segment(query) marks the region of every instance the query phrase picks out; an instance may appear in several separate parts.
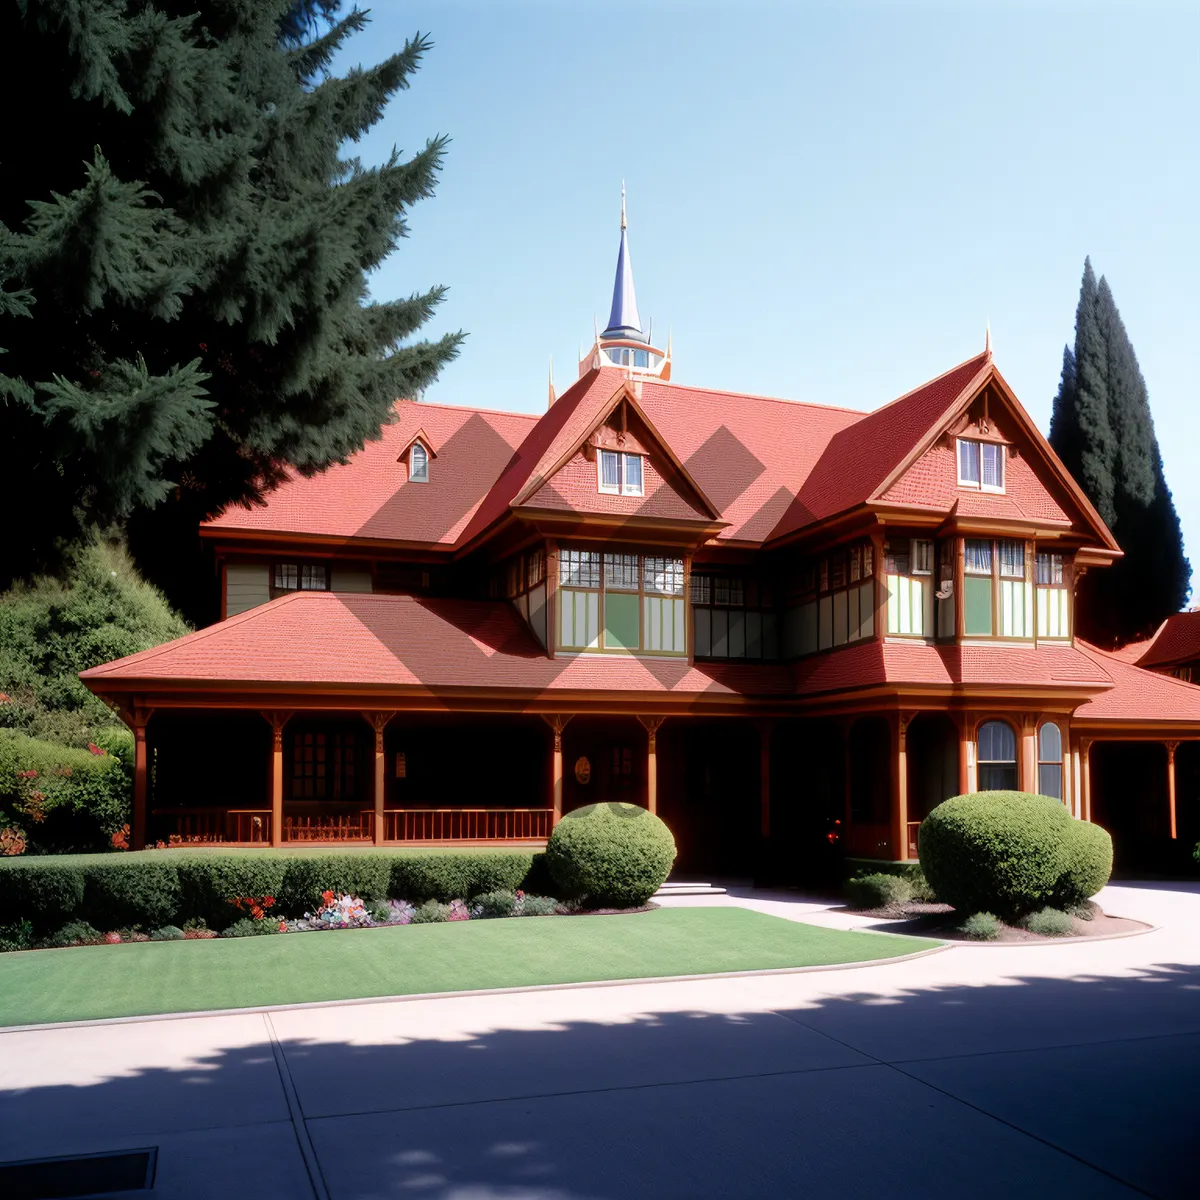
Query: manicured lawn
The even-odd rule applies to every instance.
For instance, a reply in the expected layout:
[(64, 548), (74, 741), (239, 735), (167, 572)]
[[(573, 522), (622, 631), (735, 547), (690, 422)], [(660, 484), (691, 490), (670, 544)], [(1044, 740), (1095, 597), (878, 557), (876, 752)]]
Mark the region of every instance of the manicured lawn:
[(678, 908), (633, 915), (527, 918), (201, 941), (128, 944), (0, 954), (0, 1025), (9, 1025), (421, 993), (847, 963), (892, 958), (938, 945), (930, 940), (824, 929), (738, 908)]

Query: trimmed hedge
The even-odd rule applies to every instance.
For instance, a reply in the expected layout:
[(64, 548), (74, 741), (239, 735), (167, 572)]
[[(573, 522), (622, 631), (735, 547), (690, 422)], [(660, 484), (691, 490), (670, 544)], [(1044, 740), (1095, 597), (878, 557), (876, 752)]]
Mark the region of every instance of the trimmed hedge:
[(1113, 866), (1113, 844), (1108, 831), (1090, 822), (1072, 821), (1068, 838), (1068, 848), (1071, 860), (1066, 871), (1060, 878), (1053, 897), (1053, 908), (1069, 909), (1081, 906), (1108, 883)]
[(1017, 917), (1044, 908), (1066, 891), (1080, 901), (1104, 885), (1111, 862), (1111, 840), (1104, 831), (1086, 832), (1060, 801), (1048, 797), (1008, 791), (989, 791), (950, 798), (933, 810), (920, 827), (920, 863), (938, 899), (963, 912), (992, 911), (1003, 917)]
[(901, 875), (878, 872), (852, 878), (846, 882), (844, 889), (849, 906), (856, 909), (870, 910), (884, 908), (890, 905), (906, 903), (913, 898), (913, 889), (910, 881)]
[(36, 935), (45, 936), (72, 920), (85, 920), (103, 929), (139, 927), (148, 930), (200, 920), (217, 930), (228, 927), (244, 915), (229, 901), (237, 898), (274, 896), (271, 916), (299, 916), (318, 907), (324, 890), (357, 894), (365, 899), (402, 898), (415, 903), (470, 899), (487, 892), (516, 891), (531, 873), (535, 856), (530, 852), (458, 852), (362, 851), (353, 854), (264, 851), (234, 853), (162, 850), (123, 854), (0, 859), (0, 909), (14, 921), (29, 920)]
[(634, 907), (644, 904), (666, 880), (676, 857), (676, 845), (668, 827), (655, 815), (635, 804), (615, 802), (589, 805), (571, 812), (557, 824), (547, 844), (546, 861), (553, 879), (568, 898), (578, 898), (596, 906)]

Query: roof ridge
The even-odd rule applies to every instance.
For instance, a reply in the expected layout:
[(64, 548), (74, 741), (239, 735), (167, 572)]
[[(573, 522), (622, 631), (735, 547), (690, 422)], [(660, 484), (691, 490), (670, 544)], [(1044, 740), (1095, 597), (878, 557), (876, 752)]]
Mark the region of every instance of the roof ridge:
[(723, 389), (680, 384), (658, 380), (642, 380), (644, 385), (677, 390), (685, 390), (713, 395), (732, 396), (740, 398), (780, 404), (793, 407), (802, 407), (834, 412), (844, 412), (863, 417), (870, 415), (872, 410), (864, 410), (842, 405), (834, 405), (813, 401), (792, 399), (776, 396)]
[[(966, 366), (978, 360), (982, 360), (989, 357), (986, 352), (982, 352), (967, 359), (914, 387), (901, 395), (873, 410), (868, 415), (876, 415), (924, 390)], [(956, 396), (947, 409), (960, 397)]]
[(529, 413), (516, 410), (505, 410), (481, 407), (473, 405), (419, 400), (405, 400), (397, 398), (395, 406), (399, 405), (418, 407), (423, 409), (436, 408), (449, 411), (468, 412), (509, 417), (514, 417), (537, 422), (545, 413)]

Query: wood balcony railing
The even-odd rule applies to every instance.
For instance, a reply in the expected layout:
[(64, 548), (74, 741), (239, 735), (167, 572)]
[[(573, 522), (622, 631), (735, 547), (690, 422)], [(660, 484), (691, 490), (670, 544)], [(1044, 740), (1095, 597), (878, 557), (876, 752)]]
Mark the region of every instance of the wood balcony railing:
[(384, 841), (412, 841), (541, 840), (549, 837), (553, 826), (553, 809), (483, 809), (446, 808), (442, 809), (389, 809), (384, 812)]
[(374, 835), (374, 810), (364, 810), (356, 813), (339, 814), (285, 815), (283, 819), (283, 841), (288, 842), (320, 841), (326, 842), (371, 841)]

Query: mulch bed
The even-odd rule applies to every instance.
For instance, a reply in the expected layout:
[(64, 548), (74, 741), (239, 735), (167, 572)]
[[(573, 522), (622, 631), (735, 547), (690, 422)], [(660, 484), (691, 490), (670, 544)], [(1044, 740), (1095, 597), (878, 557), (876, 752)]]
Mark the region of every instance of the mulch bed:
[[(927, 936), (949, 941), (978, 942), (962, 933), (958, 927), (965, 918), (948, 905), (913, 901), (871, 910), (852, 910), (860, 915), (878, 918), (886, 931), (912, 936)], [(1088, 902), (1092, 915), (1090, 920), (1073, 918), (1071, 934), (1056, 937), (1036, 934), (1022, 927), (1001, 923), (999, 936), (983, 944), (1024, 943), (1038, 943), (1060, 941), (1065, 937), (1098, 938), (1143, 931), (1152, 928), (1143, 922), (1107, 915), (1093, 902)]]

